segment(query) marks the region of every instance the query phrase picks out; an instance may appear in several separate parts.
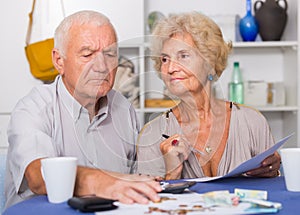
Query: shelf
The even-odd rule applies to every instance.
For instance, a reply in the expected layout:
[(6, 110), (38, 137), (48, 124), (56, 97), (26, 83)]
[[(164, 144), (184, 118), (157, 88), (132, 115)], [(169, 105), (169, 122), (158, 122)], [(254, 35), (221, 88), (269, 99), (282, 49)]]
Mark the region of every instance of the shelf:
[(269, 48), (278, 47), (278, 48), (289, 47), (296, 48), (298, 45), (297, 41), (263, 41), (261, 42), (233, 42), (233, 47), (236, 48), (264, 48), (271, 47)]
[[(296, 41), (261, 41), (257, 42), (234, 42), (232, 43), (234, 48), (269, 48), (267, 47), (274, 48), (272, 47), (276, 48), (285, 47), (290, 47), (295, 48), (293, 47), (298, 47), (298, 42)], [(147, 48), (151, 45), (147, 42), (145, 42), (144, 45)]]
[(273, 106), (255, 107), (255, 106), (253, 107), (259, 110), (259, 111), (266, 112), (285, 112), (294, 111), (298, 111), (298, 107), (296, 106)]

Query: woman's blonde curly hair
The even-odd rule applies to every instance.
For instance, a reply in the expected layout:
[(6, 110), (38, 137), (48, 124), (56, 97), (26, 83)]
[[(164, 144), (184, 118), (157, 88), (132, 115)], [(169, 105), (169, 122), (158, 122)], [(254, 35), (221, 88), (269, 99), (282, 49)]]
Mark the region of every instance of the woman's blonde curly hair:
[(151, 37), (150, 50), (151, 48), (151, 57), (154, 61), (154, 68), (160, 73), (161, 64), (160, 57), (163, 44), (166, 40), (170, 38), (175, 34), (189, 33), (192, 37), (195, 44), (200, 54), (215, 71), (219, 78), (225, 69), (227, 65), (227, 60), (230, 53), (232, 49), (232, 41), (225, 42), (220, 28), (213, 20), (206, 16), (200, 13), (196, 12), (189, 12), (187, 13), (183, 13), (170, 16), (161, 20), (156, 24)]

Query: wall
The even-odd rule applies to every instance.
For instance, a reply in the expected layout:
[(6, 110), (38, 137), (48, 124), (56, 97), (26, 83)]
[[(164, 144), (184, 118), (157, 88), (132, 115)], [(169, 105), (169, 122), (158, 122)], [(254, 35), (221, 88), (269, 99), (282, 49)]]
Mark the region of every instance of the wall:
[[(27, 93), (29, 92), (32, 87), (42, 83), (33, 78), (30, 73), (24, 50), (26, 33), (28, 22), (28, 13), (30, 12), (32, 1), (17, 0), (1, 1), (0, 12), (0, 24), (2, 32), (0, 35), (0, 43), (2, 50), (1, 60), (0, 97), (0, 147), (6, 144), (2, 141), (6, 141), (6, 126), (9, 119), (9, 115), (18, 100)], [(194, 10), (198, 10), (210, 15), (227, 14), (238, 14), (242, 17), (245, 13), (245, 0), (232, 0), (228, 1), (212, 0), (209, 1), (205, 0), (162, 0), (85, 0), (63, 0), (65, 7), (66, 15), (81, 9), (90, 9), (102, 11), (110, 17), (118, 32), (121, 41), (142, 36), (147, 30), (146, 23), (144, 26), (144, 20), (151, 11), (158, 10), (162, 12), (166, 15), (170, 13)], [(52, 37), (55, 28), (63, 16), (60, 6), (60, 0), (37, 0), (37, 7), (36, 14), (39, 18), (35, 21), (32, 41), (44, 39), (48, 37)], [(297, 0), (288, 0), (289, 5), (288, 9), (289, 17), (289, 22), (283, 36), (283, 40), (296, 40), (297, 30), (295, 26), (297, 22), (295, 15), (297, 11)], [(283, 77), (275, 76), (277, 80)], [(272, 61), (272, 55), (269, 60)], [(249, 62), (253, 64), (258, 62)]]
[[(30, 91), (32, 87), (42, 83), (38, 80), (34, 79), (31, 75), (25, 55), (24, 48), (28, 22), (29, 20), (28, 15), (31, 10), (32, 1), (16, 0), (11, 0), (7, 1), (1, 1), (0, 12), (0, 25), (2, 29), (0, 36), (0, 47), (2, 48), (1, 63), (2, 68), (0, 74), (0, 141), (0, 149), (6, 145), (6, 127), (9, 119), (9, 115), (18, 100)], [(112, 22), (115, 26), (120, 40), (122, 41), (143, 35), (143, 18), (144, 2), (139, 0), (128, 0), (124, 1), (114, 0), (63, 0), (65, 9), (65, 14), (68, 15), (76, 11), (83, 9), (88, 9), (101, 11), (106, 15), (110, 17)], [(63, 19), (63, 14), (61, 9), (60, 0), (36, 0), (36, 7), (34, 15), (35, 16), (32, 35), (32, 42), (52, 37), (56, 26)]]

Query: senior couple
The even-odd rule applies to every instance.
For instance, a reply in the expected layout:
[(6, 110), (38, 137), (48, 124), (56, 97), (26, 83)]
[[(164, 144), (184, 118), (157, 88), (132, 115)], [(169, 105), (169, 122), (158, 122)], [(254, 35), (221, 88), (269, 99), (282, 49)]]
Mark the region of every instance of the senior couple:
[[(151, 49), (155, 68), (169, 91), (180, 99), (180, 103), (148, 123), (141, 130), (133, 107), (122, 95), (112, 89), (118, 65), (118, 55), (117, 36), (113, 26), (107, 17), (95, 11), (79, 11), (65, 18), (56, 29), (54, 37), (55, 43), (52, 53), (53, 64), (60, 74), (52, 84), (38, 86), (18, 102), (12, 113), (8, 131), (9, 148), (8, 150), (5, 192), (7, 200), (6, 207), (36, 195), (46, 195), (46, 189), (40, 170), (42, 158), (60, 156), (74, 156), (78, 158), (78, 164), (74, 196), (93, 195), (116, 200), (128, 204), (137, 203), (146, 204), (150, 201), (158, 201), (161, 188), (157, 179), (174, 179), (224, 175), (241, 163), (260, 153), (275, 144), (268, 123), (261, 113), (253, 108), (214, 98), (211, 89), (212, 83), (219, 78), (227, 65), (227, 59), (232, 47), (231, 43), (224, 41), (220, 29), (210, 18), (195, 12), (173, 15), (157, 23), (152, 36)], [(259, 177), (276, 177), (280, 166), (280, 155), (275, 153), (263, 161), (260, 167), (246, 173), (250, 176)], [(163, 133), (169, 138), (164, 138)]]

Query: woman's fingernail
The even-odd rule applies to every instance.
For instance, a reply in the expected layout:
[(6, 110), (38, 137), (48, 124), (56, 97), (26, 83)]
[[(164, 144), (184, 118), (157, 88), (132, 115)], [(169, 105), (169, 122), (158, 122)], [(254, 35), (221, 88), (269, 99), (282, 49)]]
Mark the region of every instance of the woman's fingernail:
[(175, 140), (172, 140), (171, 145), (174, 146), (178, 146), (179, 142), (177, 139), (173, 139)]

